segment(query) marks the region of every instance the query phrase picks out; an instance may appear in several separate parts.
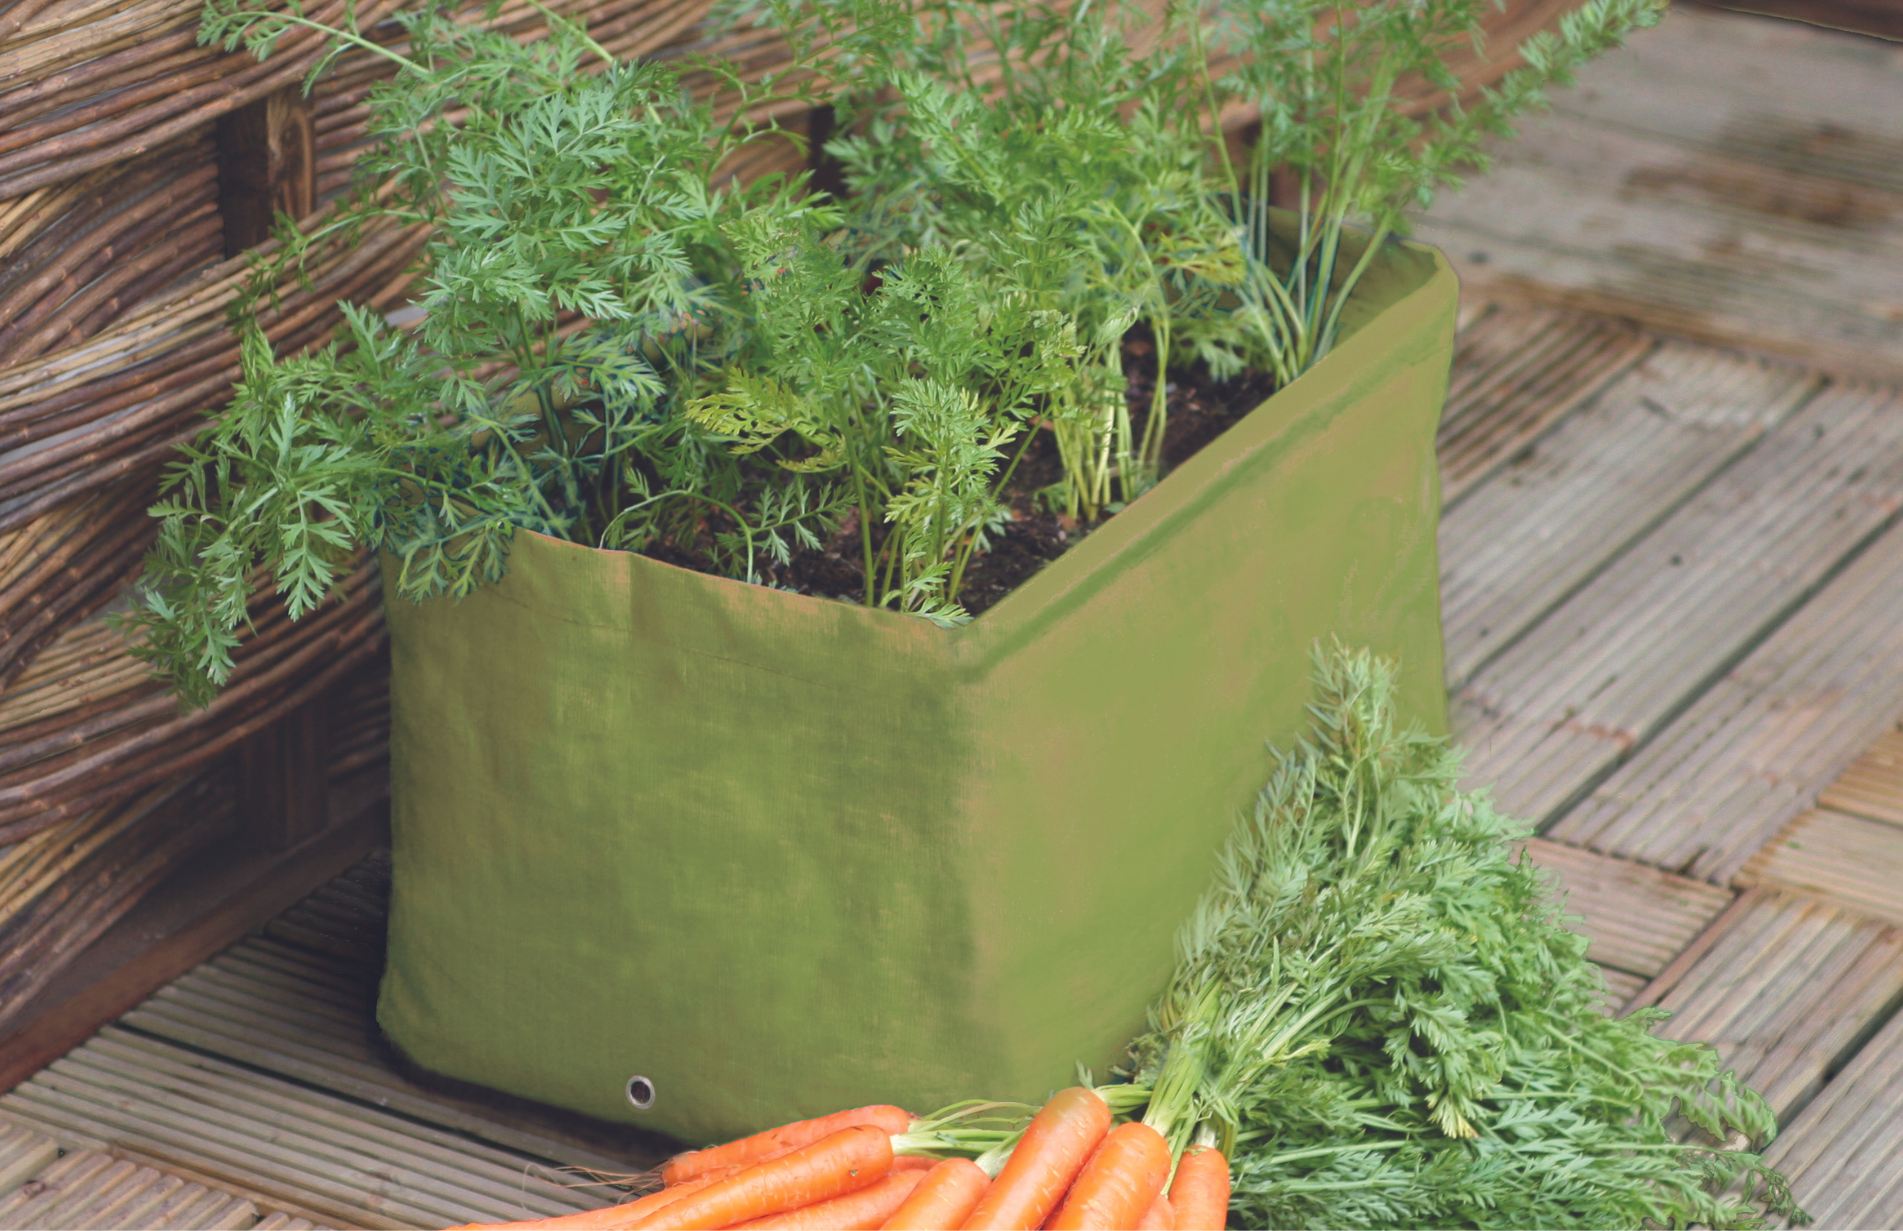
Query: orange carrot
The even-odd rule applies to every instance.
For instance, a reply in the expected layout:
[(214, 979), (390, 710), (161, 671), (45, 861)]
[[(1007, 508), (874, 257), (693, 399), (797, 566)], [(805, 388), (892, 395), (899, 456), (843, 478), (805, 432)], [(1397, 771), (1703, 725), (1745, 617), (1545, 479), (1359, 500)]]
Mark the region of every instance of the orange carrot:
[(493, 1224), (470, 1224), (450, 1231), (555, 1231), (620, 1231), (631, 1228), (645, 1216), (711, 1184), (721, 1177), (709, 1175), (655, 1192), (624, 1204), (541, 1219)]
[(975, 1162), (960, 1158), (938, 1162), (925, 1176), (904, 1203), (883, 1225), (884, 1231), (941, 1231), (945, 1228), (961, 1227), (983, 1196), (991, 1180)]
[(718, 1167), (737, 1165), (753, 1165), (815, 1143), (845, 1128), (866, 1124), (881, 1127), (890, 1135), (903, 1134), (912, 1125), (913, 1117), (903, 1109), (888, 1105), (875, 1105), (838, 1112), (814, 1119), (791, 1123), (722, 1145), (678, 1155), (662, 1166), (663, 1185), (672, 1186)]
[(1056, 1231), (1124, 1231), (1135, 1226), (1162, 1192), (1169, 1178), (1171, 1154), (1167, 1140), (1154, 1128), (1140, 1122), (1126, 1122), (1108, 1133), (1100, 1148), (1076, 1178), (1055, 1218), (1045, 1225)]
[(1228, 1161), (1220, 1151), (1208, 1146), (1190, 1146), (1179, 1163), (1170, 1194), (1176, 1226), (1184, 1231), (1223, 1231), (1226, 1225), (1230, 1192), (1230, 1177)]
[[(1108, 1137), (1099, 1141), (1086, 1157), (1082, 1166), (1078, 1172), (1079, 1177), (1088, 1171), (1102, 1150)], [(1060, 1205), (1051, 1211), (1041, 1226), (1040, 1231), (1053, 1231), (1062, 1206), (1060, 1198)], [(1068, 1188), (1064, 1195), (1068, 1196)]]
[(999, 1231), (1033, 1231), (1041, 1226), (1077, 1177), (1091, 1151), (1108, 1133), (1112, 1116), (1101, 1097), (1088, 1088), (1074, 1087), (1058, 1092), (1033, 1118), (995, 1181), (965, 1222), (963, 1227)]
[(742, 1228), (755, 1229), (773, 1228), (782, 1231), (876, 1231), (907, 1199), (925, 1177), (925, 1171), (911, 1169), (889, 1173), (873, 1185), (840, 1197), (741, 1224)]
[(1149, 1210), (1137, 1224), (1137, 1231), (1175, 1231), (1174, 1213), (1173, 1208), (1167, 1195), (1159, 1194)]
[(859, 1125), (836, 1132), (820, 1141), (715, 1182), (660, 1209), (633, 1225), (640, 1228), (673, 1231), (710, 1231), (834, 1198), (874, 1184), (889, 1172), (893, 1159), (890, 1134), (879, 1126)]
[(914, 1170), (924, 1172), (928, 1172), (942, 1161), (936, 1158), (918, 1155), (897, 1155), (894, 1159), (892, 1170), (897, 1171)]

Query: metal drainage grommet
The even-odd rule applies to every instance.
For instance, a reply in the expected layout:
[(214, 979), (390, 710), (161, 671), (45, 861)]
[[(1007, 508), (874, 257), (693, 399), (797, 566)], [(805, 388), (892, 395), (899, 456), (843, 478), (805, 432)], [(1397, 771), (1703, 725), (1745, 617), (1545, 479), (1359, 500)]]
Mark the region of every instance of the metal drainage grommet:
[(656, 1094), (655, 1086), (651, 1079), (636, 1074), (628, 1079), (625, 1092), (629, 1102), (638, 1110), (648, 1110), (654, 1105)]

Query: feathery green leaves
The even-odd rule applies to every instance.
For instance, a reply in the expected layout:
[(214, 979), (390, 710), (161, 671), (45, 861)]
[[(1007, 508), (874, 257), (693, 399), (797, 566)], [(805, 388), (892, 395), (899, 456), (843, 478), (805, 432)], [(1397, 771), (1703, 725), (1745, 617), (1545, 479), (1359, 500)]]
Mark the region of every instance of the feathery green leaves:
[[(1179, 970), (1132, 1050), (1135, 1081), (1154, 1086), (1147, 1119), (1181, 1148), (1199, 1128), (1213, 1132), (1233, 1159), (1236, 1211), (1245, 1225), (1289, 1227), (1605, 1227), (1759, 1225), (1754, 1199), (1790, 1212), (1789, 1190), (1754, 1155), (1714, 1145), (1734, 1133), (1764, 1143), (1777, 1132), (1769, 1106), (1721, 1067), (1711, 1047), (1656, 1037), (1661, 1010), (1609, 1016), (1601, 973), (1585, 958), (1586, 939), (1562, 927), (1544, 877), (1518, 850), (1525, 828), (1496, 814), (1485, 795), (1459, 791), (1459, 756), (1444, 742), (1398, 724), (1392, 664), (1339, 649), (1318, 656), (1313, 735), (1285, 756), (1222, 856), (1214, 885), (1181, 933)], [(1710, 1136), (1685, 1140), (1674, 1115)]]
[[(200, 37), (267, 55), (285, 30), (312, 28), (399, 66), (370, 96), (372, 138), (356, 193), (254, 257), (249, 292), (233, 308), (245, 373), (233, 402), (169, 473), (137, 625), (147, 657), (198, 703), (228, 677), (254, 580), (268, 574), (296, 617), (320, 602), (365, 547), (391, 553), (401, 596), (459, 595), (500, 576), (516, 529), (636, 552), (673, 547), (742, 579), (857, 524), (865, 600), (950, 623), (966, 567), (1006, 516), (998, 496), (1038, 431), (1051, 430), (1066, 476), (1046, 497), (1085, 521), (1113, 512), (1160, 477), (1171, 366), (1198, 357), (1219, 377), (1252, 366), (1291, 381), (1332, 347), (1344, 302), (1402, 215), (1578, 64), (1656, 14), (1660, 0), (1590, 0), (1472, 108), (1414, 120), (1393, 105), (1393, 87), (1408, 72), (1451, 90), (1446, 51), (1477, 31), (1480, 0), (1273, 0), (1213, 10), (1179, 2), (1169, 16), (1177, 37), (1137, 55), (1137, 9), (961, 0), (739, 0), (729, 12), (779, 25), (795, 54), (763, 82), (716, 60), (697, 64), (719, 84), (725, 118), (689, 98), (669, 65), (614, 62), (574, 21), (546, 12), (550, 36), (527, 44), (429, 8), (400, 14), (401, 52), (369, 39), (349, 6), (334, 29), (289, 6), (209, 0)], [(432, 230), (420, 264), (422, 324), (407, 334), (353, 308), (334, 342), (307, 354), (277, 355), (261, 323), (319, 252), (330, 256), (374, 231), (417, 224)], [(830, 146), (854, 192), (841, 202), (807, 196), (802, 176), (741, 186), (721, 178), (722, 160), (777, 126), (746, 119), (837, 90), (842, 133)], [(1265, 117), (1245, 192), (1214, 129), (1217, 112), (1242, 102)], [(1122, 342), (1135, 326), (1148, 328), (1159, 370), (1140, 432), (1127, 397)], [(1294, 223), (1271, 229), (1265, 205), (1270, 168), (1288, 167), (1302, 185)], [(1212, 51), (1236, 52), (1238, 69), (1212, 81)]]

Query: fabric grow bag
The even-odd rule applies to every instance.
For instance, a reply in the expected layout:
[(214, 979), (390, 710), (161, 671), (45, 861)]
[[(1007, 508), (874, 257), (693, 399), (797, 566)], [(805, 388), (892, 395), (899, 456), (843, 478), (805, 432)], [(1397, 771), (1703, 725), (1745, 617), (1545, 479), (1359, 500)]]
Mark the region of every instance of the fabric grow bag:
[[(655, 560), (518, 533), (505, 579), (460, 601), (391, 602), (394, 891), (379, 1023), (417, 1064), (450, 1076), (702, 1144), (851, 1105), (895, 1101), (920, 1113), (963, 1097), (1040, 1100), (1084, 1065), (1113, 1065), (1172, 968), (1174, 933), (1208, 883), (1214, 852), (1268, 774), (1266, 743), (1304, 730), (1312, 643), (1330, 635), (1401, 656), (1406, 708), (1433, 730), (1445, 729), (1436, 545), (1438, 478), (1433, 441), (1451, 362), (1457, 282), (1437, 252), (1397, 244), (1369, 269), (1336, 351), (970, 625), (957, 628), (686, 571)], [(652, 1108), (632, 1107), (626, 1085), (637, 1073), (652, 1081)]]

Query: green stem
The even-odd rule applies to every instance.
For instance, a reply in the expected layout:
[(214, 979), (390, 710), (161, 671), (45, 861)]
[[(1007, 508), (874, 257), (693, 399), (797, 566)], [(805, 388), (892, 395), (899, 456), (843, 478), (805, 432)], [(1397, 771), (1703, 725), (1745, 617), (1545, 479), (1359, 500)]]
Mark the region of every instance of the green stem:
[(1360, 1142), (1339, 1146), (1317, 1147), (1272, 1155), (1261, 1159), (1253, 1164), (1264, 1167), (1310, 1158), (1353, 1153), (1371, 1152), (1399, 1148), (1413, 1143), (1409, 1138)]
[[(960, 545), (946, 589), (946, 598), (954, 603), (962, 587), (964, 573), (975, 550), (977, 535), (974, 529)], [(1035, 435), (1034, 431), (1027, 430), (1023, 434), (1022, 443), (1003, 473), (990, 490), (990, 500), (995, 503), (1017, 468)]]
[(240, 34), (258, 21), (270, 20), (285, 25), (297, 25), (321, 32), (336, 39), (382, 56), (403, 67), (419, 73), (426, 71), (415, 62), (381, 45), (350, 31), (337, 28), (294, 14), (278, 12), (249, 14), (240, 29)]
[(1385, 242), (1391, 232), (1385, 226), (1375, 231), (1362, 255), (1334, 296), (1333, 305), (1317, 340), (1317, 352), (1313, 358), (1318, 361), (1332, 349), (1341, 311), (1377, 251)]
[(858, 467), (853, 465), (852, 472), (862, 545), (863, 569), (864, 582), (862, 600), (863, 605), (870, 607), (876, 606), (874, 580), (876, 573), (873, 543), (870, 528), (872, 511), (868, 501), (865, 483)]
[(626, 517), (648, 506), (674, 495), (690, 496), (694, 494), (683, 489), (669, 489), (623, 508), (613, 519), (608, 522), (598, 540), (597, 548), (606, 551), (609, 537)]
[[(881, 555), (885, 562), (884, 575), (880, 588), (880, 606), (892, 592), (894, 570), (898, 567), (899, 557), (903, 554), (902, 537), (902, 530), (895, 525), (888, 532), (885, 542), (881, 549)], [(901, 582), (904, 577), (901, 571)]]
[(565, 18), (549, 9), (537, 0), (526, 0), (530, 7), (541, 13), (553, 28), (559, 23), (568, 25), (576, 36), (601, 59), (612, 67), (618, 63), (614, 56), (600, 44), (587, 34), (584, 22)]
[(1205, 104), (1209, 111), (1209, 122), (1226, 181), (1229, 185), (1233, 200), (1239, 203), (1241, 198), (1239, 180), (1230, 157), (1221, 124), (1220, 109), (1209, 71), (1200, 3), (1190, 0), (1191, 45), (1203, 86)]
[[(1302, 1193), (1352, 1190), (1372, 1186), (1380, 1176), (1377, 1175), (1361, 1179), (1345, 1181), (1324, 1182), (1288, 1181), (1274, 1183), (1274, 1190), (1278, 1193)], [(1391, 1187), (1407, 1182), (1405, 1177), (1399, 1177), (1385, 1185)]]
[(748, 584), (757, 584), (757, 575), (753, 567), (754, 557), (754, 546), (753, 533), (745, 518), (733, 507), (713, 498), (697, 493), (683, 493), (687, 498), (700, 501), (714, 506), (727, 512), (741, 529), (746, 542), (747, 562), (747, 575), (745, 579)]
[(1171, 331), (1167, 313), (1157, 316), (1153, 323), (1157, 361), (1156, 372), (1149, 416), (1139, 451), (1140, 464), (1148, 473), (1148, 480), (1153, 483), (1160, 476), (1164, 434), (1167, 424), (1167, 369), (1171, 347)]

